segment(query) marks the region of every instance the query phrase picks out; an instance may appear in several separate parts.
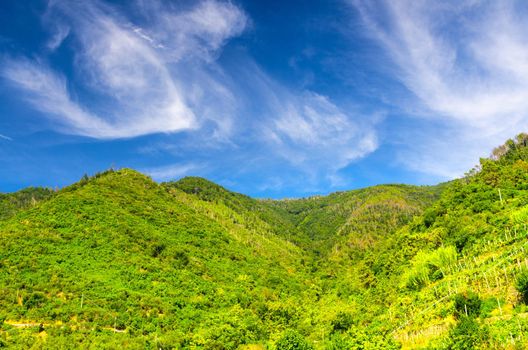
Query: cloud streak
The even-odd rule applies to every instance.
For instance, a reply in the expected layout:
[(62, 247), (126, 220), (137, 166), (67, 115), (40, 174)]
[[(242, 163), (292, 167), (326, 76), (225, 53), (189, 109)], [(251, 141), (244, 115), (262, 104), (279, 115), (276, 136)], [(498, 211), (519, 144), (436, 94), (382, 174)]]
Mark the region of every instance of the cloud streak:
[[(428, 152), (432, 157), (445, 151), (452, 155), (430, 158), (440, 164), (428, 167), (434, 173), (459, 173), (473, 164), (477, 159), (506, 138), (523, 130), (528, 122), (528, 39), (528, 29), (526, 12), (519, 9), (522, 3), (513, 1), (491, 2), (469, 1), (446, 2), (424, 1), (375, 1), (352, 0), (351, 2), (359, 13), (370, 36), (380, 44), (395, 65), (397, 77), (416, 98), (423, 109), (414, 116), (437, 119), (443, 122), (443, 130), (434, 132), (420, 138), (426, 145), (422, 148), (416, 147), (414, 160), (427, 158), (420, 152)], [(452, 150), (466, 153), (462, 156), (456, 156)], [(440, 134), (447, 138), (439, 139)]]
[[(4, 60), (0, 75), (21, 92), (21, 96), (46, 117), (58, 132), (107, 140), (130, 138), (159, 133), (178, 134), (169, 139), (160, 135), (167, 153), (178, 152), (161, 167), (145, 168), (157, 180), (167, 180), (201, 169), (188, 159), (199, 156), (208, 170), (225, 167), (226, 163), (244, 162), (255, 166), (235, 165), (250, 172), (264, 164), (271, 171), (287, 166), (292, 173), (303, 175), (307, 186), (315, 187), (322, 178), (336, 184), (336, 173), (351, 163), (373, 152), (378, 146), (376, 127), (381, 118), (356, 110), (343, 108), (328, 96), (311, 90), (291, 88), (268, 75), (244, 49), (232, 48), (229, 63), (219, 59), (229, 42), (251, 28), (251, 20), (241, 8), (230, 2), (206, 0), (186, 4), (160, 1), (134, 1), (126, 14), (102, 1), (76, 2), (58, 0), (50, 2), (42, 20), (50, 34), (44, 54), (29, 57), (13, 56)], [(60, 53), (69, 60), (67, 64), (54, 62), (54, 56)], [(219, 155), (217, 160), (203, 154), (209, 152)], [(299, 181), (296, 175), (280, 182)], [(64, 49), (72, 49), (72, 57), (65, 56)]]
[(13, 141), (13, 139), (5, 135), (0, 134), (0, 139), (3, 139), (9, 141)]
[(351, 115), (344, 112), (325, 96), (307, 90), (301, 95), (291, 99), (287, 105), (278, 107), (279, 113), (277, 118), (272, 119), (264, 129), (267, 134), (269, 141), (279, 148), (286, 158), (293, 159), (299, 164), (305, 164), (310, 171), (319, 167), (315, 164), (323, 165), (326, 170), (332, 173), (346, 166), (351, 162), (364, 156), (374, 151), (378, 145), (376, 134), (370, 119), (368, 123), (361, 124), (357, 115)]
[[(54, 70), (42, 60), (33, 60), (22, 58), (12, 58), (7, 60), (1, 74), (24, 92), (33, 106), (54, 120), (63, 132), (104, 139), (124, 138), (156, 133), (167, 133), (196, 129), (203, 121), (202, 115), (197, 115), (192, 106), (200, 103), (196, 96), (196, 89), (189, 89), (189, 85), (196, 84), (202, 88), (200, 79), (214, 80), (200, 63), (187, 63), (187, 67), (176, 64), (184, 59), (191, 60), (201, 57), (205, 61), (209, 61), (228, 39), (241, 33), (245, 26), (245, 15), (233, 5), (212, 1), (202, 2), (192, 8), (174, 14), (160, 3), (158, 7), (149, 9), (160, 12), (145, 14), (157, 20), (151, 22), (144, 20), (141, 27), (133, 24), (105, 5), (99, 2), (75, 3), (58, 1), (51, 3), (46, 15), (48, 21), (58, 20), (57, 29), (47, 46), (51, 49), (56, 49), (68, 35), (73, 37), (77, 46), (74, 58), (76, 81), (70, 82), (60, 73)], [(82, 99), (74, 98), (74, 91), (70, 91), (71, 84), (83, 82), (82, 88), (88, 91), (91, 99), (95, 99), (102, 108), (95, 110), (82, 103)], [(192, 83), (182, 84), (184, 78)], [(34, 75), (37, 81), (32, 81)]]
[(155, 180), (160, 181), (165, 181), (177, 179), (187, 175), (194, 174), (199, 170), (203, 168), (201, 165), (193, 163), (180, 163), (178, 164), (173, 164), (165, 166), (150, 168), (143, 169), (142, 171), (150, 176)]
[[(329, 97), (314, 91), (288, 89), (270, 77), (252, 62), (245, 62), (236, 73), (246, 84), (238, 87), (237, 94), (245, 103), (245, 108), (256, 113), (258, 117), (251, 121), (241, 122), (249, 125), (251, 139), (262, 143), (261, 152), (276, 154), (280, 158), (303, 172), (307, 179), (317, 183), (322, 177), (334, 177), (336, 173), (354, 161), (366, 156), (376, 150), (378, 146), (376, 127), (382, 120), (382, 116), (363, 112), (357, 107), (344, 109), (332, 101)], [(256, 105), (252, 105), (252, 101), (258, 101)]]

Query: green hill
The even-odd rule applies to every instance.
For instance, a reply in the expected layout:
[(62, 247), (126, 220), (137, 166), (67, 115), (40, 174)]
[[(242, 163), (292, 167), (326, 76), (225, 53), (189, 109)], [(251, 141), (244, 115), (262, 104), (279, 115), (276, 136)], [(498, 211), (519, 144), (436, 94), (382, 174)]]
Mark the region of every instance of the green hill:
[(30, 187), (14, 193), (5, 193), (7, 194), (0, 193), (0, 220), (6, 219), (14, 215), (19, 211), (35, 205), (39, 202), (47, 199), (53, 196), (54, 192), (51, 189), (34, 187)]
[[(0, 252), (2, 266), (0, 304), (4, 326), (3, 337), (5, 343), (26, 348), (38, 340), (50, 347), (90, 346), (104, 344), (117, 348), (128, 346), (135, 348), (164, 347), (174, 344), (223, 348), (267, 338), (274, 327), (273, 318), (281, 315), (280, 309), (272, 309), (276, 300), (287, 300), (293, 292), (303, 290), (303, 275), (297, 273), (302, 255), (295, 246), (263, 233), (246, 240), (242, 229), (232, 230), (230, 225), (207, 217), (209, 208), (193, 204), (184, 192), (167, 189), (138, 173), (127, 169), (100, 175), (62, 190), (52, 198), (2, 223), (0, 229), (3, 244)], [(43, 323), (47, 336), (42, 338), (16, 325)]]
[(318, 196), (301, 199), (274, 201), (266, 201), (267, 204), (284, 212), (288, 215), (300, 234), (299, 243), (319, 255), (330, 255), (332, 249), (339, 249), (338, 244), (356, 248), (361, 250), (370, 246), (380, 239), (391, 234), (398, 228), (402, 226), (438, 198), (441, 187), (422, 187), (403, 185), (381, 185), (370, 188), (352, 191), (334, 193), (327, 196)]
[(230, 191), (205, 179), (189, 177), (173, 182), (158, 184), (136, 171), (125, 169), (98, 174), (56, 192), (42, 189), (29, 189), (0, 196), (0, 345), (14, 348), (205, 349), (511, 349), (528, 347), (524, 334), (528, 328), (528, 242), (528, 135), (522, 134), (495, 150), (490, 159), (485, 159), (462, 179), (437, 186), (386, 185), (302, 199), (282, 200), (258, 200)]

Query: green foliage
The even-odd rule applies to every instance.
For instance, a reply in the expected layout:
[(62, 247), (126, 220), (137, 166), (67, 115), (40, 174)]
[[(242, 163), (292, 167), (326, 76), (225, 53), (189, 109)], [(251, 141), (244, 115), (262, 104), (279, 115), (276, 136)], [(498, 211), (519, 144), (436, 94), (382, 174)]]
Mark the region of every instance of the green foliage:
[(284, 335), (276, 342), (275, 346), (276, 350), (311, 350), (315, 348), (300, 334), (294, 330), (289, 330), (284, 333)]
[(342, 332), (346, 331), (354, 324), (354, 320), (353, 316), (349, 313), (345, 312), (339, 312), (336, 317), (332, 322), (332, 328), (334, 332)]
[(520, 271), (516, 278), (515, 285), (516, 288), (519, 293), (520, 299), (524, 304), (528, 304), (528, 269), (524, 269)]
[[(441, 348), (460, 349), (483, 348), (528, 348), (528, 343), (522, 336), (528, 329), (526, 254), (528, 189), (527, 134), (522, 134), (502, 147), (462, 179), (435, 186), (386, 185), (302, 199), (286, 200), (256, 200), (200, 178), (191, 177), (159, 185), (147, 177), (129, 169), (99, 173), (61, 190), (31, 189), (0, 195), (0, 345), (11, 348), (206, 349), (356, 349)], [(511, 288), (516, 287), (523, 303), (516, 302)]]
[(410, 269), (406, 273), (403, 278), (405, 286), (410, 289), (419, 289), (423, 287), (430, 282), (430, 274), (431, 272), (429, 266), (429, 253), (420, 251), (413, 259)]
[(487, 341), (489, 336), (487, 328), (483, 326), (480, 326), (477, 320), (471, 317), (463, 317), (457, 325), (450, 331), (447, 349), (452, 350), (469, 350), (483, 348), (488, 348), (483, 346)]
[(37, 187), (30, 187), (17, 192), (5, 194), (0, 193), (0, 220), (9, 218), (21, 210), (29, 208), (38, 204), (39, 202), (44, 201), (52, 197), (56, 193), (50, 189)]
[(524, 207), (514, 211), (511, 215), (512, 219), (512, 221), (516, 224), (524, 224), (528, 223), (528, 207)]
[[(21, 323), (31, 320), (53, 325), (60, 320), (69, 330), (78, 329), (65, 336), (71, 344), (104, 343), (105, 334), (114, 329), (126, 331), (119, 337), (131, 339), (141, 349), (143, 343), (158, 339), (160, 343), (211, 348), (236, 349), (242, 344), (267, 340), (271, 334), (277, 334), (296, 317), (297, 310), (289, 310), (289, 320), (274, 319), (269, 311), (261, 311), (261, 305), (270, 308), (279, 297), (285, 301), (295, 298), (303, 282), (303, 274), (296, 275), (301, 257), (295, 247), (263, 230), (253, 233), (251, 225), (235, 225), (222, 219), (225, 208), (207, 202), (200, 202), (181, 191), (160, 186), (141, 174), (125, 169), (106, 172), (84, 180), (59, 192), (49, 199), (20, 212), (15, 216), (0, 223), (0, 233), (3, 244), (0, 250), (2, 269), (0, 276), (0, 310), (6, 313), (6, 318)], [(49, 338), (55, 339), (59, 326), (46, 327)], [(94, 328), (102, 331), (86, 334), (82, 340), (77, 339), (81, 332)], [(22, 333), (8, 337), (21, 342)], [(247, 218), (240, 215), (240, 224)], [(273, 286), (267, 282), (271, 279), (275, 280)], [(216, 220), (209, 216), (216, 212)], [(234, 212), (226, 211), (228, 217)], [(281, 304), (279, 309), (287, 309)]]
[(346, 192), (339, 192), (326, 196), (318, 196), (300, 199), (276, 201), (265, 201), (289, 219), (298, 229), (292, 240), (302, 247), (322, 256), (329, 254), (332, 248), (339, 247), (339, 258), (360, 257), (363, 251), (371, 247), (378, 241), (390, 235), (403, 225), (407, 223), (425, 207), (431, 204), (439, 195), (440, 187), (421, 187), (401, 185), (383, 185), (370, 188)]
[(431, 281), (442, 279), (446, 272), (457, 260), (457, 254), (456, 249), (452, 246), (448, 246), (446, 247), (441, 247), (431, 252), (425, 251), (419, 251), (413, 259), (411, 266), (403, 276), (404, 285), (408, 288), (413, 289), (420, 289)]
[(460, 293), (456, 294), (454, 298), (455, 308), (455, 316), (458, 318), (468, 317), (472, 318), (476, 317), (480, 314), (482, 302), (480, 298), (476, 293), (470, 291), (466, 293)]
[(346, 334), (340, 334), (340, 333), (333, 335), (327, 347), (328, 350), (347, 350), (351, 349), (364, 350), (374, 350), (378, 349), (397, 350), (402, 347), (391, 338), (378, 334), (370, 334), (357, 328), (351, 328)]

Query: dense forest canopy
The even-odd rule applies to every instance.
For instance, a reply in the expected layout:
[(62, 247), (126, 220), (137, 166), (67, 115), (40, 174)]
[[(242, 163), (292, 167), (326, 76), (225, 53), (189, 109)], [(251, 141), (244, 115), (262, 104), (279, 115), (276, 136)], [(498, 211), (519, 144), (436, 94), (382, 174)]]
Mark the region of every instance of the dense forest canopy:
[(131, 169), (111, 170), (92, 176), (58, 191), (33, 187), (11, 194), (0, 194), (0, 345), (14, 348), (247, 349), (511, 349), (528, 347), (524, 334), (528, 329), (528, 135), (523, 133), (496, 149), (463, 178), (435, 186), (384, 185), (314, 197), (290, 200), (258, 200), (231, 191), (197, 176), (160, 184)]

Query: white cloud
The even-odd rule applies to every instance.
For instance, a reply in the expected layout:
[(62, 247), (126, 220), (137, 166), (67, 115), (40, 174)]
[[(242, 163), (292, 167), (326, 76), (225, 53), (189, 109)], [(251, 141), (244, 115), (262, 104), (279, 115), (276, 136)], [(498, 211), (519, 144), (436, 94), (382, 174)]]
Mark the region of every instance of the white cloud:
[(200, 59), (209, 60), (213, 59), (215, 54), (225, 45), (226, 41), (241, 34), (247, 26), (248, 18), (240, 8), (228, 2), (221, 2), (210, 0), (200, 1), (195, 7), (188, 10), (180, 11), (170, 11), (170, 7), (159, 1), (143, 2), (141, 7), (144, 12), (156, 13), (156, 19), (154, 25), (147, 29), (136, 29), (136, 33), (155, 46), (164, 48), (166, 57), (175, 61)]
[(85, 134), (97, 133), (98, 134), (104, 134), (108, 128), (108, 124), (99, 118), (90, 114), (72, 101), (67, 91), (66, 82), (64, 78), (41, 65), (24, 59), (5, 61), (2, 73), (3, 77), (9, 80), (23, 90), (27, 94), (26, 98), (38, 109), (43, 112), (49, 113), (50, 117), (57, 119), (61, 126), (76, 133)]
[[(443, 174), (459, 174), (473, 165), (480, 156), (486, 156), (492, 147), (524, 129), (528, 123), (528, 25), (526, 12), (517, 8), (523, 4), (512, 1), (491, 2), (467, 1), (438, 2), (434, 1), (387, 1), (369, 2), (361, 0), (351, 0), (360, 14), (368, 31), (384, 48), (397, 67), (397, 76), (425, 108), (419, 116), (443, 120), (442, 130), (431, 130), (430, 134), (420, 139), (426, 144), (407, 153), (405, 158), (421, 164), (432, 173)], [(427, 159), (426, 155), (442, 154), (444, 156)], [(463, 152), (464, 156), (456, 155)]]
[[(269, 169), (284, 164), (303, 171), (315, 185), (323, 177), (336, 184), (336, 171), (377, 149), (376, 121), (356, 110), (344, 110), (328, 97), (312, 91), (292, 89), (272, 78), (259, 67), (254, 60), (241, 50), (233, 53), (227, 71), (217, 60), (227, 42), (242, 33), (250, 24), (250, 18), (234, 3), (209, 0), (181, 3), (137, 0), (128, 10), (135, 14), (128, 16), (100, 1), (74, 2), (57, 0), (50, 3), (44, 22), (52, 27), (48, 48), (50, 52), (66, 44), (74, 48), (73, 75), (54, 69), (53, 58), (5, 60), (0, 74), (23, 92), (22, 96), (52, 121), (56, 128), (61, 132), (103, 139), (127, 138), (154, 133), (168, 133), (180, 131), (192, 131), (178, 138), (164, 139), (163, 143), (176, 146), (166, 153), (178, 152), (178, 159), (198, 154), (220, 168), (223, 161), (246, 160), (252, 171), (260, 164), (250, 162), (254, 158), (264, 159)], [(198, 169), (195, 165), (179, 164), (145, 170), (158, 180), (173, 178)], [(220, 159), (211, 159), (202, 149), (213, 150), (212, 144), (218, 146), (215, 150)], [(151, 151), (150, 147), (141, 147), (144, 152)]]
[[(190, 152), (208, 165), (205, 172), (195, 168), (202, 173), (214, 172), (215, 177), (222, 177), (229, 168), (229, 178), (235, 178), (258, 171), (265, 181), (255, 178), (258, 190), (272, 192), (302, 183), (302, 191), (307, 193), (327, 191), (329, 186), (321, 186), (322, 181), (334, 187), (342, 187), (349, 182), (338, 174), (341, 169), (376, 150), (378, 145), (376, 130), (377, 123), (381, 121), (381, 116), (362, 113), (358, 110), (341, 108), (328, 97), (311, 91), (297, 91), (286, 87), (270, 77), (250, 58), (239, 58), (236, 71), (230, 72), (240, 79), (231, 87), (238, 100), (236, 112), (230, 120), (235, 132), (233, 136), (234, 142), (225, 144), (221, 149), (211, 148), (197, 150), (192, 147), (201, 147), (208, 142), (209, 135), (200, 130), (193, 134), (192, 145), (188, 144), (189, 140), (180, 138), (173, 143), (169, 140), (141, 149), (142, 153), (166, 154), (177, 159), (185, 159), (185, 154)], [(168, 175), (164, 179), (178, 177), (181, 162), (176, 162), (176, 174), (172, 173), (171, 167), (167, 167)]]
[(12, 138), (2, 134), (0, 134), (0, 139), (3, 139), (9, 141), (13, 141), (13, 140)]
[(197, 171), (203, 168), (203, 166), (197, 164), (191, 163), (187, 163), (183, 164), (179, 163), (180, 164), (173, 164), (165, 166), (150, 168), (143, 169), (142, 171), (150, 176), (155, 180), (160, 181), (167, 181), (176, 180), (184, 176), (191, 174), (196, 174), (196, 170)]
[(295, 163), (309, 162), (311, 166), (318, 162), (319, 166), (323, 165), (329, 170), (336, 171), (346, 166), (352, 161), (362, 157), (374, 151), (378, 147), (376, 135), (373, 128), (369, 125), (361, 125), (358, 115), (350, 115), (341, 110), (326, 97), (313, 92), (307, 91), (300, 96), (291, 98), (284, 106), (278, 107), (280, 111), (268, 126), (267, 132), (272, 142), (281, 147), (287, 156)]
[(344, 110), (331, 101), (329, 97), (308, 90), (298, 91), (289, 90), (266, 75), (255, 65), (247, 64), (244, 71), (238, 72), (240, 77), (252, 86), (249, 97), (244, 96), (247, 101), (254, 99), (259, 101), (259, 118), (253, 122), (253, 127), (257, 132), (256, 139), (261, 139), (267, 144), (266, 151), (272, 151), (294, 165), (311, 173), (316, 177), (333, 175), (342, 168), (374, 151), (378, 145), (375, 127), (380, 120), (380, 116), (362, 113), (358, 110)]
[[(218, 130), (228, 132), (229, 126), (224, 117), (227, 111), (220, 106), (214, 115), (201, 106), (205, 99), (225, 99), (226, 91), (209, 71), (209, 66), (214, 66), (213, 57), (230, 38), (244, 31), (246, 20), (245, 14), (233, 4), (214, 1), (199, 2), (187, 10), (164, 7), (159, 2), (158, 7), (149, 6), (150, 12), (144, 14), (146, 19), (140, 26), (132, 24), (113, 9), (99, 2), (74, 3), (65, 1), (50, 2), (45, 22), (58, 21), (55, 25), (56, 30), (48, 44), (49, 49), (56, 49), (68, 35), (72, 36), (77, 44), (74, 66), (76, 74), (67, 80), (66, 76), (52, 69), (41, 60), (11, 59), (6, 61), (1, 71), (2, 76), (21, 89), (35, 108), (54, 120), (60, 131), (98, 138), (123, 138), (155, 133), (166, 133), (194, 129), (207, 120), (218, 123)], [(80, 82), (96, 102), (87, 103), (76, 91), (70, 89)], [(197, 57), (203, 58), (202, 62), (195, 62)], [(199, 96), (195, 91), (203, 91)], [(178, 61), (188, 60), (183, 64)]]
[(54, 29), (53, 30), (52, 36), (49, 40), (47, 44), (48, 50), (49, 48), (52, 52), (53, 51), (60, 47), (65, 39), (67, 38), (70, 32), (70, 27), (66, 25), (60, 24), (56, 24)]

